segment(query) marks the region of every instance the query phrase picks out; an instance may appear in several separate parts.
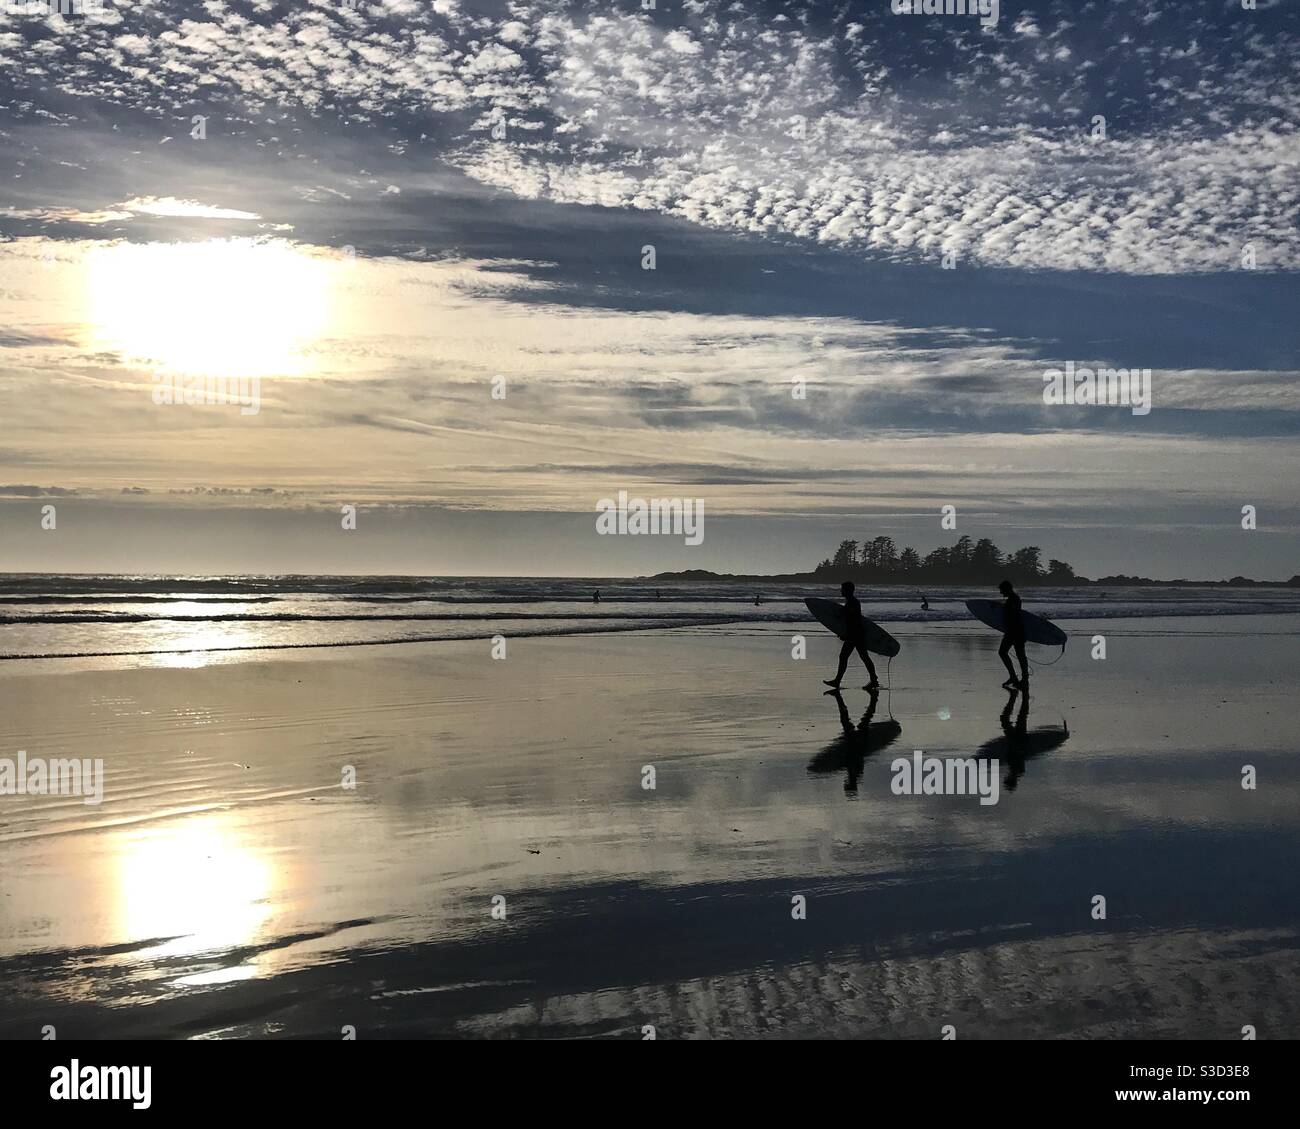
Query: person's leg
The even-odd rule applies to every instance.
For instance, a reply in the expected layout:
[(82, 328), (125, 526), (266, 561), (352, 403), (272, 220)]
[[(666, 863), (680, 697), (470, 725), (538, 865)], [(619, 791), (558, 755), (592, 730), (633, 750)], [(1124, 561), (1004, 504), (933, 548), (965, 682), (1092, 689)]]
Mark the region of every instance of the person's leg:
[(876, 671), (869, 654), (864, 644), (859, 642), (856, 647), (858, 653), (867, 668), (869, 675), (869, 681), (868, 686), (873, 686), (878, 685), (878, 679)]
[(1022, 689), (1028, 686), (1027, 658), (1025, 648), (1024, 640), (1017, 640), (1015, 644), (1015, 652), (1020, 667), (1021, 675), (1021, 685)]
[(834, 687), (838, 687), (845, 673), (848, 661), (853, 649), (853, 643), (850, 641), (845, 641), (842, 646), (839, 658), (838, 669), (833, 680), (824, 680), (824, 684)]
[(1010, 660), (1009, 655), (1012, 645), (1012, 641), (1010, 636), (1004, 635), (998, 650), (999, 657), (1008, 671), (1008, 681), (1014, 683), (1016, 679), (1015, 671)]

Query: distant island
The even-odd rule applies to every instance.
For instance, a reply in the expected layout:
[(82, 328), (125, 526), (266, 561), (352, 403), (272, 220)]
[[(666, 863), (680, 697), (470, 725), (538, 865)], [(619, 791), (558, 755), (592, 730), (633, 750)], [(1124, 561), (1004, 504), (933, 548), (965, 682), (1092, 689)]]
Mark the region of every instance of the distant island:
[(842, 540), (833, 557), (825, 559), (809, 572), (774, 575), (721, 574), (699, 569), (658, 573), (648, 579), (659, 581), (759, 581), (839, 583), (844, 580), (867, 584), (994, 586), (1004, 578), (1018, 585), (1080, 586), (1093, 585), (1124, 586), (1165, 586), (1300, 587), (1300, 573), (1285, 581), (1261, 581), (1241, 576), (1218, 580), (1160, 579), (1119, 574), (1092, 579), (1077, 574), (1068, 562), (1050, 558), (1044, 567), (1041, 548), (1029, 546), (1004, 554), (991, 539), (962, 536), (954, 545), (938, 547), (922, 558), (911, 546), (899, 550), (893, 538), (882, 536), (867, 542)]

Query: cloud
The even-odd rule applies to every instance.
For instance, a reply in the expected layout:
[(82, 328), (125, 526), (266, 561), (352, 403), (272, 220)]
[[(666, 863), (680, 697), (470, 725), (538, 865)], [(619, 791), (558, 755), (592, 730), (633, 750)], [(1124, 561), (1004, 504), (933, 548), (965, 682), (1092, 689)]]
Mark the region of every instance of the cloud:
[[(1291, 373), (1162, 369), (1154, 374), (1154, 411), (1140, 420), (1118, 409), (1053, 410), (1042, 403), (1044, 361), (1024, 343), (954, 326), (944, 332), (833, 316), (625, 311), (572, 305), (527, 273), (540, 263), (320, 259), (332, 314), (303, 352), (299, 376), (262, 378), (260, 415), (248, 419), (225, 406), (157, 407), (149, 369), (89, 355), (80, 340), (13, 340), (13, 366), (0, 368), (0, 394), (11, 434), (38, 449), (59, 486), (102, 495), (138, 485), (159, 494), (219, 484), (224, 491), (250, 491), (272, 479), (294, 498), (437, 503), (481, 508), (580, 507), (612, 476), (717, 487), (717, 502), (736, 512), (804, 512), (813, 486), (825, 489), (821, 504), (847, 505), (868, 481), (875, 498), (901, 505), (938, 492), (993, 488), (1014, 464), (1024, 501), (1060, 503), (1061, 482), (1142, 482), (1149, 493), (1181, 488), (1188, 475), (1244, 474), (1234, 436), (1248, 434), (1280, 490), (1295, 456), (1279, 443), (1300, 432), (1300, 396)], [(74, 325), (85, 320), (68, 300), (86, 289), (76, 282), (78, 256), (96, 245), (68, 246), (62, 263), (46, 271), (24, 245), (0, 245), (6, 275), (26, 271), (18, 319), (40, 318), (52, 304)], [(28, 450), (14, 449), (0, 463), (16, 472), (36, 465)], [(205, 323), (213, 313), (201, 302), (178, 306)], [(506, 381), (503, 400), (490, 395), (496, 376)], [(1270, 488), (1252, 480), (1252, 497), (1271, 497)], [(1110, 362), (1109, 356), (1081, 356), (1078, 364)], [(183, 321), (158, 330), (187, 335)]]
[(95, 226), (130, 219), (130, 212), (110, 208), (101, 210), (85, 211), (76, 208), (51, 206), (28, 208), (0, 208), (0, 217), (12, 219), (34, 220), (42, 224), (83, 224)]
[(13, 497), (73, 496), (80, 492), (76, 490), (50, 486), (22, 485), (6, 485), (0, 485), (0, 496)]
[(129, 212), (165, 217), (187, 217), (211, 219), (229, 219), (252, 220), (262, 218), (254, 213), (210, 205), (190, 200), (181, 200), (171, 197), (162, 198), (154, 197), (137, 197), (122, 203), (119, 207)]
[[(1294, 12), (1194, 9), (1170, 0), (1131, 8), (1113, 5), (1080, 20), (1075, 5), (1055, 0), (991, 34), (958, 17), (893, 18), (884, 5), (849, 22), (842, 7), (812, 4), (807, 20), (721, 0), (699, 0), (682, 8), (673, 27), (637, 8), (586, 12), (557, 0), (527, 0), (508, 6), (388, 1), (360, 13), (340, 5), (194, 4), (124, 7), (112, 21), (66, 21), (58, 36), (44, 38), (27, 71), (0, 64), (15, 106), (48, 101), (52, 118), (72, 122), (67, 106), (49, 92), (71, 90), (103, 107), (150, 105), (173, 120), (200, 106), (237, 108), (250, 120), (269, 111), (336, 115), (347, 123), (381, 122), (398, 131), (440, 129), (440, 154), (483, 184), (533, 199), (657, 211), (708, 226), (824, 245), (871, 258), (934, 262), (945, 254), (990, 267), (1154, 274), (1239, 270), (1247, 243), (1262, 271), (1300, 268), (1296, 171), (1300, 163), (1300, 90), (1288, 80), (1287, 60), (1298, 48)], [(505, 140), (486, 136), (498, 119), (509, 125)], [(267, 143), (294, 146), (293, 126)]]
[[(478, 143), (457, 158), (462, 168), (485, 183), (525, 196), (579, 204), (653, 209), (711, 226), (808, 241), (877, 256), (934, 261), (945, 255), (990, 266), (1151, 274), (1239, 269), (1247, 243), (1265, 270), (1300, 266), (1293, 171), (1300, 160), (1294, 120), (1300, 101), (1288, 93), (1285, 120), (1251, 113), (1238, 94), (1277, 98), (1264, 87), (1265, 74), (1276, 78), (1277, 55), (1256, 40), (1236, 78), (1230, 121), (1208, 132), (1169, 122), (1180, 101), (1203, 100), (1207, 75), (1188, 70), (1188, 90), (1162, 82), (1150, 123), (1137, 131), (1105, 101), (1092, 106), (1078, 76), (1059, 72), (1075, 55), (1065, 42), (1048, 51), (949, 38), (950, 65), (926, 74), (907, 49), (894, 56), (878, 43), (854, 62), (863, 96), (841, 77), (845, 59), (831, 37), (817, 38), (798, 28), (775, 32), (758, 18), (711, 7), (699, 23), (722, 31), (721, 46), (685, 54), (673, 36), (634, 15), (592, 17), (556, 41), (549, 69), (558, 111), (582, 128), (563, 153), (550, 142)], [(934, 85), (942, 81), (955, 96), (936, 135)], [(1110, 110), (1113, 121), (1104, 141), (1090, 133), (1091, 109)], [(1007, 95), (994, 102), (976, 84), (982, 74), (1007, 84)], [(1023, 21), (1017, 28), (1026, 41), (1037, 37), (1036, 25)], [(1156, 52), (1172, 62), (1181, 50), (1170, 43)], [(1291, 178), (1291, 188), (1278, 196), (1268, 186)], [(918, 101), (910, 96), (924, 76), (930, 84)], [(1052, 89), (1054, 105), (1045, 109), (1043, 89)], [(1227, 80), (1222, 57), (1210, 66)]]
[[(989, 34), (953, 18), (893, 20), (886, 8), (811, 3), (790, 8), (693, 0), (669, 12), (532, 0), (502, 4), (382, 2), (174, 1), (123, 6), (110, 24), (69, 21), (55, 30), (0, 14), (0, 103), (7, 115), (4, 271), (0, 407), (10, 435), (0, 473), (151, 508), (176, 490), (185, 505), (284, 499), (580, 512), (615, 479), (699, 486), (719, 513), (920, 512), (951, 498), (1055, 527), (1142, 502), (1168, 522), (1190, 498), (1246, 497), (1283, 514), (1300, 422), (1288, 312), (1300, 255), (1296, 223), (1300, 97), (1286, 67), (1297, 46), (1294, 13), (1210, 6), (1042, 4)], [(302, 253), (329, 262), (341, 291), (295, 376), (266, 375), (261, 414), (153, 406), (147, 361), (157, 328), (183, 343), (191, 313), (219, 343), (231, 324), (177, 290), (175, 316), (131, 318), (137, 351), (94, 338), (76, 271), (83, 240), (137, 246), (227, 239), (235, 222), (293, 230)], [(1144, 420), (1104, 410), (1050, 411), (1041, 403), (1042, 370), (1069, 361), (1155, 367), (1155, 410)], [(636, 260), (644, 242), (659, 246), (659, 270), (642, 273)], [(209, 116), (207, 140), (189, 136), (194, 112)], [(495, 374), (509, 381), (503, 402), (487, 392)], [(245, 294), (239, 274), (221, 292)]]

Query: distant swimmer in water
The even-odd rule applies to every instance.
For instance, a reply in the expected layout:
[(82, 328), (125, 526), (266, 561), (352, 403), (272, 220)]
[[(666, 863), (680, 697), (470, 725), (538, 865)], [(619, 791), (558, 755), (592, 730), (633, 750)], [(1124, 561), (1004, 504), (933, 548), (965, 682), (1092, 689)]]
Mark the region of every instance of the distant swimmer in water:
[(838, 669), (834, 680), (824, 680), (824, 684), (837, 690), (846, 671), (850, 655), (855, 649), (866, 666), (869, 673), (869, 682), (863, 689), (872, 690), (879, 687), (877, 674), (865, 645), (865, 626), (862, 619), (860, 603), (854, 595), (854, 583), (846, 580), (841, 586), (841, 592), (845, 599), (845, 616), (848, 627), (839, 656)]
[[(999, 591), (1004, 596), (1003, 609), (1004, 634), (998, 653), (1008, 672), (1009, 678), (1002, 684), (1005, 689), (1028, 691), (1028, 680), (1024, 625), (1021, 615), (1021, 599), (1009, 581), (1005, 580), (999, 584)], [(1014, 649), (1020, 668), (1021, 677), (1018, 683), (1008, 654)]]
[(593, 595), (593, 602), (597, 603), (601, 602), (601, 597), (599, 589), (596, 589)]
[(756, 593), (754, 601), (754, 606), (761, 606), (761, 593)]
[(928, 598), (922, 594), (921, 610), (929, 610)]

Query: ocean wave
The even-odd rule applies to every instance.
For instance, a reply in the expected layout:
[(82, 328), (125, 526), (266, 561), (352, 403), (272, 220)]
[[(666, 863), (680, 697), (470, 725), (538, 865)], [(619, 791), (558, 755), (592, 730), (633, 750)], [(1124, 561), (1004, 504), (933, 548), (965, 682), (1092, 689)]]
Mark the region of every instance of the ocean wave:
[[(480, 611), (456, 613), (356, 614), (304, 613), (291, 612), (258, 614), (182, 615), (108, 612), (104, 613), (76, 613), (27, 616), (0, 616), (0, 626), (11, 624), (170, 623), (311, 622), (495, 621), (500, 620), (574, 620), (573, 612), (537, 613), (532, 612)], [(697, 613), (683, 612), (661, 618), (666, 622), (716, 621), (717, 613)], [(602, 612), (583, 616), (584, 620), (644, 619), (645, 615), (634, 612)]]
[[(571, 611), (482, 610), (458, 612), (420, 612), (368, 614), (345, 612), (237, 612), (203, 615), (105, 611), (81, 611), (35, 615), (0, 615), (0, 625), (40, 625), (181, 623), (192, 624), (376, 622), (381, 623), (420, 622), (483, 622), (548, 620), (593, 622), (618, 621), (652, 622), (662, 625), (723, 622), (785, 623), (812, 622), (801, 600), (797, 606), (781, 608), (771, 605), (742, 612), (693, 611), (685, 610), (650, 617), (639, 611), (590, 610), (578, 617)], [(1181, 605), (1143, 603), (1124, 606), (1057, 607), (1033, 604), (1036, 613), (1055, 620), (1220, 616), (1300, 613), (1300, 604), (1262, 601), (1250, 604), (1225, 605), (1190, 601)], [(864, 603), (864, 612), (879, 623), (929, 623), (962, 622), (977, 623), (964, 607), (910, 611), (873, 609)]]
[[(640, 581), (531, 578), (184, 577), (0, 576), (0, 660), (352, 647), (484, 638), (498, 633), (518, 637), (731, 627), (738, 632), (771, 630), (774, 624), (821, 631), (804, 606), (805, 595), (828, 595), (827, 587), (805, 584), (767, 585), (758, 604), (752, 588), (710, 581), (657, 585)], [(1067, 627), (1071, 621), (1238, 616), (1293, 615), (1300, 613), (1300, 591), (1285, 589), (1043, 588), (1025, 590), (1028, 608)], [(921, 593), (907, 588), (858, 588), (865, 615), (891, 628), (951, 623), (956, 631), (987, 632), (965, 609), (965, 598), (990, 595), (982, 588), (928, 588), (929, 609), (920, 609)]]
[[(437, 642), (472, 641), (476, 636), (460, 634), (424, 634), (389, 638), (287, 642), (263, 642), (249, 644), (200, 646), (178, 646), (150, 649), (57, 651), (37, 653), (0, 653), (0, 661), (146, 656), (153, 655), (347, 648)], [(565, 636), (662, 629), (677, 626), (698, 626), (734, 622), (727, 618), (718, 618), (711, 621), (693, 621), (689, 624), (649, 620), (636, 624), (585, 624), (574, 626), (517, 631), (511, 633), (511, 638)]]

